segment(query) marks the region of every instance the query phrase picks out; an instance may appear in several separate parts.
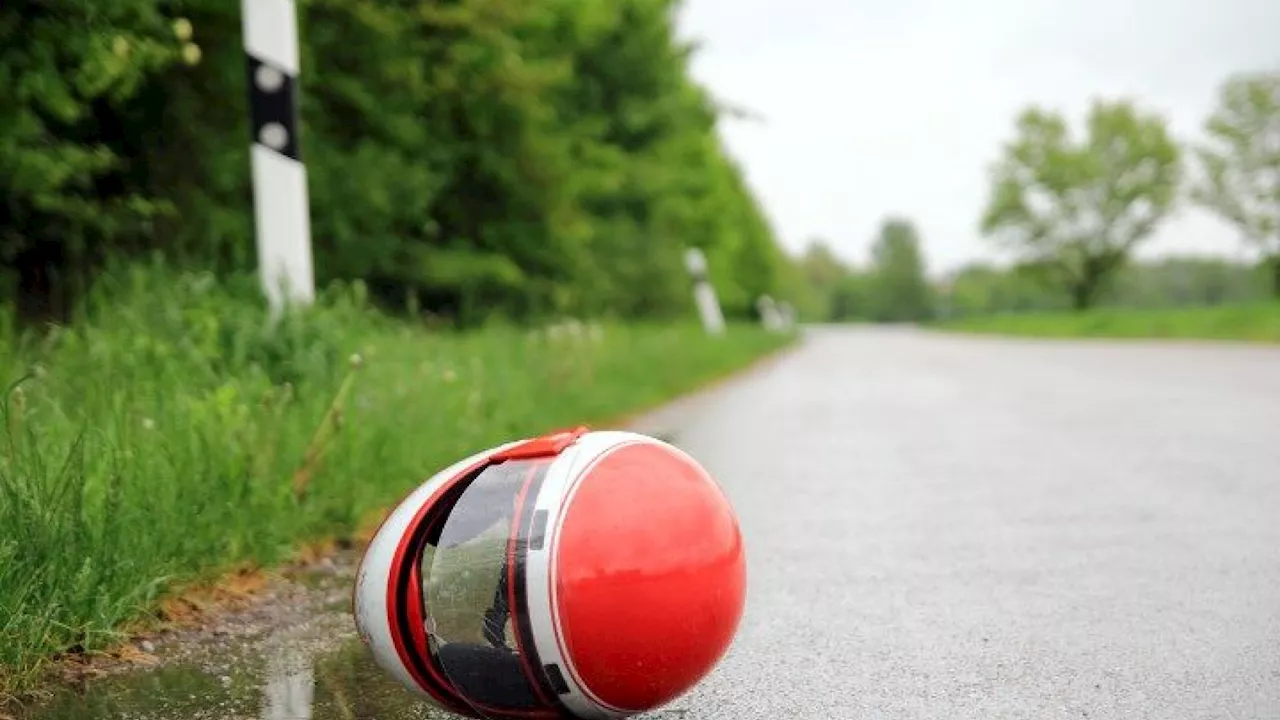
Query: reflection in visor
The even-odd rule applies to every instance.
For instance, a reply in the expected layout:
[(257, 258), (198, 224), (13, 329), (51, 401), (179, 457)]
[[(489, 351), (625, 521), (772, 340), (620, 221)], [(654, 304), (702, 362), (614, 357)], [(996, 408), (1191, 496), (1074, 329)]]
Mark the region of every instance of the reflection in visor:
[(544, 714), (554, 706), (544, 680), (533, 669), (539, 667), (532, 644), (520, 630), (528, 631), (523, 618), (523, 578), (520, 572), (536, 494), (549, 463), (541, 461), (510, 461), (485, 468), (463, 491), (440, 527), (438, 536), (428, 538), (421, 559), (425, 621), (431, 656), (460, 694), (484, 717), (507, 714)]

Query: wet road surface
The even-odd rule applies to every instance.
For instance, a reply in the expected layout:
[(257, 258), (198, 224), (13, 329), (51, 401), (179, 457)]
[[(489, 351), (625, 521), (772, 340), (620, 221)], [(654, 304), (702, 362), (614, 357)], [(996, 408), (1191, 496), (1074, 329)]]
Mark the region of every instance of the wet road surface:
[[(671, 436), (722, 481), (741, 517), (750, 560), (748, 605), (737, 643), (711, 678), (657, 716), (705, 720), (757, 718), (1280, 718), (1280, 348), (1185, 344), (1033, 342), (932, 334), (910, 329), (819, 329), (811, 330), (804, 347), (750, 375), (639, 421), (636, 430)], [(59, 697), (38, 718), (327, 720), (437, 718), (373, 669), (343, 614), (333, 613), (218, 656), (96, 683), (83, 695)]]

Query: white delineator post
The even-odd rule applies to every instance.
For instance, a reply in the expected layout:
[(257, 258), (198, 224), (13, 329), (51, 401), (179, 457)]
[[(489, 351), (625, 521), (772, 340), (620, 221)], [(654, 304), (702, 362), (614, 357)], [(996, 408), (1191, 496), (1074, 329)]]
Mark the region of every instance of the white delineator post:
[(710, 282), (707, 271), (707, 262), (705, 256), (699, 248), (691, 248), (686, 251), (685, 262), (694, 282), (694, 297), (704, 328), (709, 334), (716, 335), (723, 333), (725, 328), (725, 323), (719, 301), (714, 289)]
[(760, 315), (762, 324), (765, 329), (772, 332), (780, 331), (786, 329), (786, 322), (783, 316), (781, 307), (770, 295), (764, 295), (757, 299), (757, 308)]
[(796, 323), (796, 313), (794, 308), (789, 302), (781, 302), (778, 307), (783, 329), (789, 332), (795, 329)]
[(315, 295), (307, 180), (300, 149), (298, 99), (299, 47), (295, 0), (242, 0), (242, 21), (248, 76), (252, 138), (251, 149), (256, 237), (260, 279), (274, 316), (289, 304), (310, 305)]

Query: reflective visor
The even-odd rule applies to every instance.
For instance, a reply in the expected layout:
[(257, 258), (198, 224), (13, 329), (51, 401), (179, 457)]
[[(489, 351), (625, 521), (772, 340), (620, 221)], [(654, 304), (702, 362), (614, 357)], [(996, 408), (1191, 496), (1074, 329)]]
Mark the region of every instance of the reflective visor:
[(534, 527), (534, 502), (553, 457), (507, 460), (486, 466), (459, 485), (423, 537), (416, 574), (420, 580), (421, 617), (428, 646), (423, 658), (444, 676), (461, 698), (485, 718), (557, 717), (564, 712), (552, 684), (539, 661), (529, 629), (524, 563), (531, 536), (540, 543), (541, 530)]

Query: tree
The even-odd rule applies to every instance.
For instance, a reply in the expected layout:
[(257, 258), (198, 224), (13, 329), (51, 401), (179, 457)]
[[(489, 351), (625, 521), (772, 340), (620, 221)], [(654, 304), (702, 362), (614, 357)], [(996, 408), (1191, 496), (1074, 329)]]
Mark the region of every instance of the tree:
[(1055, 280), (1069, 292), (1073, 308), (1084, 309), (1093, 306), (1110, 275), (1125, 262), (1134, 247), (1149, 236), (1174, 205), (1181, 176), (1181, 152), (1167, 131), (1166, 121), (1158, 115), (1143, 113), (1128, 101), (1095, 102), (1088, 116), (1085, 138), (1073, 140), (1065, 119), (1055, 112), (1032, 107), (1018, 116), (1015, 139), (1005, 146), (1003, 156), (993, 169), (993, 190), (980, 224), (982, 232), (1026, 259), (1053, 268)]
[(838, 286), (851, 271), (840, 259), (825, 239), (812, 238), (797, 261), (801, 281), (802, 314), (824, 322), (839, 319), (838, 310), (835, 306)]
[(850, 271), (837, 255), (825, 239), (815, 238), (810, 240), (800, 258), (799, 262), (806, 280), (816, 287), (830, 288)]
[(1057, 295), (1049, 296), (1045, 291), (1043, 283), (1037, 281), (1031, 269), (1018, 266), (1007, 268), (998, 268), (985, 263), (972, 263), (954, 272), (950, 283), (949, 312), (954, 316), (966, 316), (1049, 309)]
[(864, 271), (850, 270), (839, 278), (829, 292), (829, 320), (837, 322), (867, 321), (872, 319), (875, 311), (874, 278)]
[(1271, 265), (1272, 294), (1280, 298), (1280, 72), (1240, 74), (1228, 79), (1221, 88), (1218, 107), (1205, 123), (1205, 131), (1211, 141), (1195, 149), (1202, 175), (1190, 193), (1191, 199), (1222, 217), (1237, 227), (1245, 241), (1261, 250), (1265, 261)]
[(23, 313), (43, 319), (65, 315), (76, 291), (82, 291), (87, 283), (86, 267), (96, 261), (103, 245), (129, 246), (130, 237), (173, 209), (130, 183), (131, 120), (119, 108), (161, 71), (185, 78), (196, 56), (183, 54), (187, 47), (198, 49), (160, 11), (156, 3), (136, 2), (85, 5), (81, 14), (69, 3), (6, 3), (0, 7), (0, 196), (4, 209), (0, 221), (0, 305), (12, 295)]
[(872, 281), (870, 289), (874, 320), (885, 322), (921, 321), (932, 315), (932, 291), (925, 273), (925, 267), (917, 232), (909, 220), (891, 217), (883, 223), (872, 250)]

